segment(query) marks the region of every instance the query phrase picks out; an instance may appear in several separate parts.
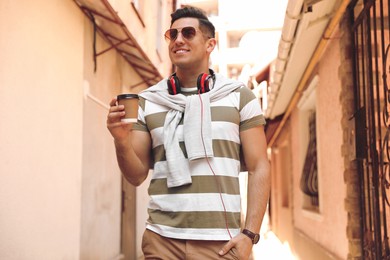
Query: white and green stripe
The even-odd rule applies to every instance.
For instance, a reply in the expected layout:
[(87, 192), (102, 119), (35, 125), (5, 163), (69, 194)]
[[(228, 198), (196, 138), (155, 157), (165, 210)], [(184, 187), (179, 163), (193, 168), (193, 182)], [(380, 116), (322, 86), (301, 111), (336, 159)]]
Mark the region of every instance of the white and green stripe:
[[(189, 162), (192, 179), (192, 184), (171, 188), (167, 188), (167, 174), (168, 170), (163, 143), (163, 129), (165, 118), (169, 108), (156, 104), (140, 97), (139, 121), (134, 126), (134, 130), (147, 131), (151, 133), (154, 164), (154, 171), (148, 191), (151, 198), (148, 207), (149, 218), (147, 222), (147, 228), (168, 237), (184, 239), (221, 240), (230, 240), (226, 227), (227, 220), (230, 233), (235, 236), (240, 230), (240, 194), (238, 177), (240, 169), (240, 145), (239, 132), (256, 126), (266, 124), (261, 111), (259, 102), (248, 88), (242, 87), (223, 98), (210, 104), (211, 108), (212, 133), (214, 157), (208, 159), (216, 175), (214, 175), (205, 158)], [(181, 122), (177, 130), (178, 137), (183, 154), (187, 157), (184, 141), (183, 126)], [(185, 95), (197, 94), (193, 92)], [(221, 201), (222, 196), (224, 207)]]

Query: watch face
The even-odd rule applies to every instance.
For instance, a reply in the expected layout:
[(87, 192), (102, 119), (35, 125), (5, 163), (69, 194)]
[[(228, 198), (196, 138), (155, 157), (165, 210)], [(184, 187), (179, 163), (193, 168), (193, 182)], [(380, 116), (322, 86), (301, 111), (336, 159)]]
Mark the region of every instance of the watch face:
[(259, 243), (258, 242), (260, 238), (261, 237), (257, 234), (256, 234), (253, 239), (253, 244)]

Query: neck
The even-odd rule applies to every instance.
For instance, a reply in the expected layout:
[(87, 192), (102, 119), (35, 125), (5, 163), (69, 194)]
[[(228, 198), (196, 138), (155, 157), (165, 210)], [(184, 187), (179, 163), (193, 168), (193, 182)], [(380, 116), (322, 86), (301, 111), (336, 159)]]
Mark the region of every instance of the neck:
[(197, 69), (191, 70), (187, 70), (177, 69), (176, 74), (177, 77), (179, 78), (181, 86), (184, 88), (189, 88), (198, 86), (197, 85), (197, 79), (200, 74), (205, 73), (209, 74), (209, 69), (207, 68), (205, 68), (201, 70)]

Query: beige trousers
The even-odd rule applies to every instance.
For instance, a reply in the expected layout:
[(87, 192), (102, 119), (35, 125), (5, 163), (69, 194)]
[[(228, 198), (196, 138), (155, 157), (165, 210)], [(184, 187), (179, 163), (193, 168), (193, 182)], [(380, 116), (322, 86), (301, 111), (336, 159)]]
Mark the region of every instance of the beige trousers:
[(144, 258), (148, 260), (154, 259), (169, 260), (198, 260), (228, 259), (237, 260), (238, 258), (235, 253), (236, 252), (234, 248), (222, 257), (218, 253), (227, 242), (227, 241), (194, 240), (186, 240), (163, 237), (152, 231), (146, 229), (143, 236), (142, 243), (142, 249), (144, 254)]

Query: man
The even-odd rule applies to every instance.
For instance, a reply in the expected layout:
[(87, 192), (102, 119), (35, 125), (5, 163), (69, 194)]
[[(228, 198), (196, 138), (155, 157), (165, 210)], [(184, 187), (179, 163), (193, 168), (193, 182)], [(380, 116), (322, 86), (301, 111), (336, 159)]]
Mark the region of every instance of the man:
[[(169, 54), (172, 62), (176, 67), (176, 72), (168, 78), (140, 93), (138, 122), (131, 127), (119, 121), (124, 115), (124, 106), (117, 106), (117, 100), (113, 99), (110, 104), (111, 108), (107, 118), (107, 126), (114, 139), (119, 167), (127, 180), (135, 186), (140, 185), (146, 178), (152, 161), (154, 170), (149, 189), (150, 201), (148, 207), (149, 218), (147, 222), (142, 244), (145, 259), (249, 259), (253, 244), (258, 242), (258, 235), (268, 199), (270, 186), (269, 165), (266, 152), (266, 141), (263, 127), (265, 123), (258, 101), (249, 89), (239, 82), (228, 79), (209, 70), (209, 57), (216, 45), (215, 28), (201, 10), (191, 7), (176, 10), (172, 15), (171, 28), (164, 34), (169, 42)], [(242, 231), (240, 216), (240, 199), (238, 177), (240, 170), (240, 159), (245, 162), (248, 173), (248, 201), (246, 219)]]

